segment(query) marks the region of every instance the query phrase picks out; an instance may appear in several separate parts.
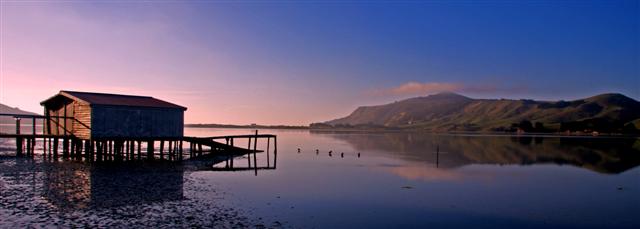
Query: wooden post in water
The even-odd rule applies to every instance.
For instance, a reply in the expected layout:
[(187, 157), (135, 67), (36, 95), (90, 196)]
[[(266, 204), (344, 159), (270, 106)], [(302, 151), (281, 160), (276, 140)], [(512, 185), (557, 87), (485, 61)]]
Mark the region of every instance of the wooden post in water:
[(107, 143), (108, 145), (107, 141), (103, 140), (100, 142), (100, 146), (101, 150), (100, 149), (101, 156), (100, 156), (102, 161), (108, 160), (107, 159), (107, 149), (108, 151)]
[(141, 160), (141, 153), (142, 155), (141, 149), (142, 141), (138, 140), (137, 143), (137, 151), (138, 155), (137, 156), (137, 160)]
[(83, 150), (83, 145), (84, 141), (83, 140), (79, 140), (78, 143), (76, 155), (76, 159), (79, 160), (81, 160), (81, 158)]
[(96, 162), (102, 161), (102, 156), (101, 147), (102, 141), (95, 141), (95, 146), (96, 150), (95, 157), (95, 161), (98, 161)]
[(46, 137), (42, 139), (43, 147), (43, 155), (45, 155), (47, 150), (47, 139)]
[(124, 158), (125, 160), (129, 160), (130, 158), (130, 149), (129, 144), (130, 146), (130, 141), (126, 140), (124, 142)]
[(107, 160), (111, 161), (113, 158), (112, 159), (113, 153), (113, 144), (111, 140), (107, 140), (106, 151), (107, 156)]
[(20, 126), (21, 126), (20, 124), (21, 118), (17, 117), (15, 118), (16, 124), (16, 134), (19, 135), (20, 135)]
[(172, 140), (171, 143), (170, 160), (175, 160), (177, 147), (177, 142), (174, 140)]
[(28, 156), (31, 150), (31, 139), (29, 138), (24, 139), (26, 140), (26, 155)]
[(257, 148), (258, 134), (258, 130), (255, 131), (255, 136), (253, 150), (254, 160), (255, 174), (257, 177)]
[(250, 152), (251, 148), (251, 137), (248, 137), (248, 143), (247, 150), (249, 151), (248, 154), (247, 158), (248, 160), (248, 167), (251, 168), (251, 156)]
[(93, 140), (87, 140), (85, 143), (86, 147), (85, 154), (85, 160), (88, 161), (93, 161), (94, 150), (93, 145), (94, 147)]
[(154, 140), (149, 140), (147, 143), (147, 160), (151, 160), (154, 159)]
[(53, 149), (53, 155), (56, 160), (58, 157), (58, 146), (59, 140), (56, 136), (56, 138), (54, 138)]
[(272, 137), (267, 137), (267, 145), (266, 152), (267, 164), (267, 168), (270, 167), (269, 151), (270, 147), (270, 138)]
[(135, 158), (135, 145), (136, 141), (131, 140), (130, 143), (130, 160), (134, 160)]
[(47, 146), (49, 149), (47, 156), (51, 156), (51, 155), (53, 152), (53, 138), (47, 138)]
[(108, 141), (104, 140), (102, 140), (101, 143), (101, 148), (102, 160), (104, 161), (108, 160)]
[(168, 160), (172, 160), (173, 154), (173, 141), (168, 141), (168, 151), (167, 155), (168, 153), (167, 157), (168, 155)]
[(91, 141), (87, 140), (85, 140), (84, 143), (85, 152), (84, 155), (86, 160), (88, 160), (91, 152)]
[[(23, 152), (23, 138), (21, 137), (16, 137), (16, 155), (18, 156), (22, 156)], [(20, 118), (18, 117), (15, 118), (16, 122), (16, 135), (20, 135)]]
[(192, 158), (196, 157), (197, 146), (195, 140), (196, 139), (191, 139), (191, 146), (192, 144), (191, 154), (190, 158)]
[(129, 152), (127, 159), (128, 160), (133, 160), (135, 155), (135, 141), (130, 140), (126, 141), (128, 142), (127, 147), (128, 147), (127, 151)]
[(70, 148), (69, 152), (67, 156), (69, 157), (73, 157), (75, 150), (75, 146), (74, 144), (75, 140), (72, 140), (68, 143), (70, 144)]
[(62, 150), (63, 156), (65, 159), (68, 155), (68, 149), (69, 145), (68, 142), (68, 138), (64, 138), (63, 141), (63, 148)]
[(179, 160), (182, 161), (183, 159), (183, 140), (180, 140), (179, 143)]
[[(230, 167), (233, 168), (234, 166), (234, 157), (232, 156), (230, 156), (230, 161), (231, 159), (230, 163)], [(234, 139), (236, 139), (232, 137), (230, 140), (232, 148), (233, 146), (234, 148)]]
[(164, 151), (164, 140), (161, 140), (160, 143), (160, 158), (161, 160), (164, 159), (164, 155), (162, 154), (164, 154), (163, 149)]
[(98, 150), (99, 150), (98, 147), (98, 141), (92, 140), (91, 142), (91, 146), (92, 152), (90, 160), (93, 161), (94, 161), (97, 156)]
[(29, 139), (29, 141), (30, 148), (29, 153), (28, 151), (29, 156), (33, 156), (34, 155), (35, 147), (35, 136)]
[(125, 146), (125, 141), (123, 140), (118, 141), (120, 142), (119, 146), (120, 150), (120, 155), (119, 160), (122, 161), (124, 160), (126, 156), (126, 152), (127, 148)]
[(277, 136), (274, 136), (274, 168), (273, 166), (274, 170), (276, 168), (277, 160)]
[(120, 145), (119, 141), (115, 140), (112, 140), (113, 149), (112, 150), (112, 160), (115, 161), (119, 159), (120, 149)]

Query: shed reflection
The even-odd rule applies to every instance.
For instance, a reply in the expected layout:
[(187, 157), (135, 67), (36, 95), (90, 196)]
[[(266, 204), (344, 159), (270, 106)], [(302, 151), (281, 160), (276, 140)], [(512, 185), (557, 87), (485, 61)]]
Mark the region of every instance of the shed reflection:
[(64, 209), (104, 208), (131, 205), (137, 205), (158, 202), (184, 200), (184, 173), (191, 171), (252, 171), (256, 176), (259, 170), (276, 170), (277, 153), (240, 153), (238, 154), (219, 154), (201, 158), (197, 160), (187, 160), (180, 163), (165, 161), (135, 161), (86, 163), (73, 161), (50, 161), (44, 163), (43, 178), (43, 196), (56, 207)]
[(50, 163), (44, 173), (43, 195), (46, 199), (59, 208), (70, 208), (74, 209), (112, 207), (127, 205), (134, 205), (157, 202), (183, 200), (184, 171), (182, 165), (161, 162), (131, 163), (102, 163), (86, 164), (71, 162)]

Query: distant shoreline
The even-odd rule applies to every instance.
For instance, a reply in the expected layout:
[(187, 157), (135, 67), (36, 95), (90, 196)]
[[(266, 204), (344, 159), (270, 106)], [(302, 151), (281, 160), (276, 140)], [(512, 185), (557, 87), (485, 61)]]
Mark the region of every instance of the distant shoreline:
[(221, 124), (185, 124), (185, 127), (190, 128), (213, 128), (236, 129), (273, 129), (296, 130), (308, 130), (312, 132), (323, 133), (406, 133), (420, 133), (433, 134), (456, 135), (482, 135), (505, 136), (539, 137), (613, 137), (636, 138), (640, 138), (640, 135), (613, 133), (602, 133), (595, 135), (588, 133), (575, 133), (567, 134), (563, 132), (543, 133), (533, 132), (527, 133), (507, 132), (485, 131), (435, 131), (412, 129), (397, 129), (393, 128), (385, 129), (368, 129), (346, 128), (314, 128), (307, 126), (268, 125), (243, 125)]
[(186, 124), (183, 126), (193, 128), (231, 128), (252, 129), (257, 129), (255, 128), (262, 129), (310, 129), (310, 127), (308, 126), (299, 126), (277, 125), (244, 125), (222, 124)]

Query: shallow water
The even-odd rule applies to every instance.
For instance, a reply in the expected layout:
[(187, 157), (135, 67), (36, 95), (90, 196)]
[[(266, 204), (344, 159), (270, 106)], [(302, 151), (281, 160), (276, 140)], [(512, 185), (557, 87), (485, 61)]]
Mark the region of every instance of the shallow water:
[[(64, 226), (90, 225), (124, 227), (135, 226), (179, 226), (326, 228), (459, 227), (500, 228), (506, 227), (621, 228), (640, 227), (640, 140), (616, 138), (525, 137), (503, 136), (439, 135), (408, 133), (337, 133), (300, 130), (260, 130), (260, 133), (278, 134), (278, 155), (259, 153), (256, 159), (261, 170), (215, 171), (191, 165), (152, 164), (102, 165), (73, 162), (51, 162), (37, 158), (33, 161), (2, 157), (0, 161), (0, 216), (0, 227), (28, 225), (34, 221), (46, 226), (56, 222)], [(247, 129), (206, 129), (186, 128), (185, 135), (206, 136), (252, 133)], [(253, 162), (253, 158), (239, 157), (234, 160), (235, 168), (242, 168)], [(265, 148), (265, 142), (260, 142), (259, 148)]]

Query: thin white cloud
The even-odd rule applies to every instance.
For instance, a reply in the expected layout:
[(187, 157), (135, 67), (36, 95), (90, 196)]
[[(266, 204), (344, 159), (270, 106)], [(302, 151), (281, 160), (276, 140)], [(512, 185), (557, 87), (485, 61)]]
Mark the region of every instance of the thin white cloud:
[(505, 92), (509, 93), (521, 91), (527, 89), (524, 87), (506, 87), (495, 85), (468, 85), (460, 83), (444, 82), (421, 82), (409, 81), (411, 82), (404, 83), (398, 86), (387, 88), (373, 90), (371, 94), (380, 96), (421, 95), (433, 94), (443, 92), (471, 93), (478, 94), (505, 93)]

